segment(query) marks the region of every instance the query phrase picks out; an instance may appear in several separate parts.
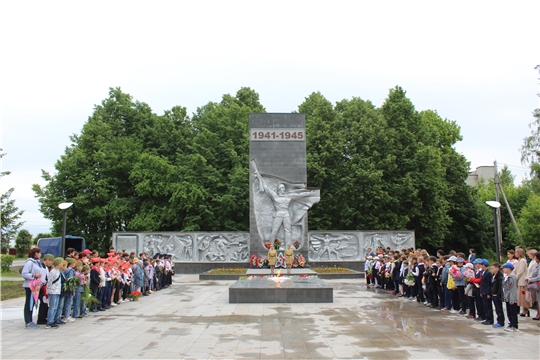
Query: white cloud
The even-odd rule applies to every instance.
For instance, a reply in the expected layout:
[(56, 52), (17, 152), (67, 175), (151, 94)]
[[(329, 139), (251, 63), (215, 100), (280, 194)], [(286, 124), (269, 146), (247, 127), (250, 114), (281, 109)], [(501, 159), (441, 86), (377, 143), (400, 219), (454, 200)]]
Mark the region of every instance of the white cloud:
[(38, 205), (30, 189), (32, 183), (41, 182), (39, 169), (54, 170), (54, 164), (69, 144), (69, 135), (79, 133), (95, 105), (107, 97), (108, 88), (118, 86), (159, 113), (176, 105), (187, 106), (190, 113), (209, 101), (219, 101), (223, 93), (233, 93), (243, 86), (255, 88), (268, 111), (282, 112), (293, 111), (312, 91), (320, 91), (333, 102), (355, 95), (381, 105), (390, 87), (403, 86), (418, 109), (436, 109), (441, 116), (457, 120), (465, 139), (456, 147), (470, 160), (473, 167), (491, 164), (494, 160), (520, 166), (519, 148), (528, 131), (527, 124), (532, 120), (531, 111), (538, 106), (536, 65), (540, 62), (540, 49), (537, 38), (540, 3), (533, 1), (512, 2), (502, 6), (486, 1), (444, 3), (428, 1), (415, 2), (295, 1), (254, 2), (250, 1), (150, 2), (131, 1), (55, 2), (4, 2), (0, 22), (2, 40), (2, 146), (9, 155), (3, 159), (3, 168), (13, 173), (9, 182), (15, 186), (17, 203), (24, 208), (26, 222), (40, 226), (48, 221), (39, 219)]

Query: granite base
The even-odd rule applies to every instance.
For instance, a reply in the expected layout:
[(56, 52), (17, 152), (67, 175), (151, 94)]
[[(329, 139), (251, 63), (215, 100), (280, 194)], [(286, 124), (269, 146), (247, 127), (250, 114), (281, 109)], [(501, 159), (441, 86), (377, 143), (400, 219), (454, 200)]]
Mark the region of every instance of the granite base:
[(318, 278), (312, 278), (292, 277), (279, 283), (277, 283), (270, 278), (265, 277), (261, 278), (252, 278), (244, 280), (239, 280), (229, 288), (229, 303), (333, 303), (333, 288), (329, 286), (322, 280)]

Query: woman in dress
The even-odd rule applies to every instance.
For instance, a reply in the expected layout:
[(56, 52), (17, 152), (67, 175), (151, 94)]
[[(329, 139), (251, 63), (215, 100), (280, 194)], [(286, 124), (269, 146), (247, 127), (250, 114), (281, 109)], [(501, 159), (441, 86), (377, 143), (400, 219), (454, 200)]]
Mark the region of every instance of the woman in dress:
[(523, 308), (520, 314), (522, 317), (526, 316), (530, 316), (529, 307), (531, 307), (531, 303), (526, 301), (526, 295), (527, 291), (525, 281), (527, 274), (528, 269), (527, 264), (525, 257), (525, 252), (523, 248), (517, 248), (515, 252), (517, 257), (518, 261), (517, 267), (515, 269), (516, 275), (518, 282), (518, 306)]
[(292, 248), (291, 249), (291, 244), (287, 244), (287, 247), (284, 253), (285, 257), (287, 270), (287, 274), (290, 274), (291, 272), (294, 255), (294, 252)]
[[(540, 281), (540, 251), (535, 251), (533, 259), (531, 262), (533, 264), (532, 269), (532, 274), (524, 281), (527, 285), (531, 283), (538, 282)], [(532, 320), (540, 320), (540, 306), (537, 301), (536, 306), (536, 316)], [(536, 299), (540, 299), (540, 290), (528, 290), (535, 293)]]
[[(540, 268), (539, 261), (536, 256), (538, 252), (534, 249), (530, 249), (526, 252), (528, 256), (531, 260), (528, 267), (526, 283), (528, 284), (528, 279), (534, 278), (538, 276), (538, 272)], [(538, 299), (538, 291), (529, 289), (527, 290), (529, 296), (528, 298), (532, 304), (536, 304), (536, 308), (537, 312), (533, 320), (540, 320), (540, 308), (537, 301)]]
[(274, 275), (274, 269), (277, 258), (277, 253), (274, 247), (270, 247), (269, 251), (268, 252), (268, 260), (271, 273), (271, 275)]

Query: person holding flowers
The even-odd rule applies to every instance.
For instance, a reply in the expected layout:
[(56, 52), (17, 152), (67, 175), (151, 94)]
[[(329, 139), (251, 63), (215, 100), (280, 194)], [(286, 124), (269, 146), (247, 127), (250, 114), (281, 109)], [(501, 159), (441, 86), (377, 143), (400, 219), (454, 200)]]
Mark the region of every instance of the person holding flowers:
[(475, 297), (474, 291), (475, 285), (470, 280), (475, 278), (474, 266), (471, 262), (464, 265), (464, 277), (467, 284), (465, 288), (465, 294), (467, 301), (468, 307), (468, 311), (467, 318), (474, 319), (476, 318), (476, 314)]
[(23, 285), (22, 285), (25, 290), (25, 299), (24, 314), (25, 328), (30, 329), (34, 329), (38, 326), (32, 321), (33, 313), (33, 295), (30, 283), (34, 284), (41, 283), (42, 271), (42, 267), (39, 260), (41, 256), (41, 249), (36, 247), (29, 250), (28, 257), (21, 271), (21, 274), (24, 279)]
[(450, 275), (454, 278), (454, 282), (457, 289), (456, 303), (454, 306), (454, 311), (457, 310), (460, 315), (466, 315), (466, 310), (468, 305), (467, 300), (465, 296), (465, 289), (464, 266), (464, 259), (460, 256), (456, 261), (456, 265), (450, 268)]
[(73, 257), (67, 257), (65, 261), (67, 262), (67, 267), (64, 272), (64, 276), (65, 282), (62, 290), (63, 306), (62, 315), (65, 322), (71, 322), (75, 321), (71, 316), (71, 309), (76, 286), (70, 285), (66, 286), (69, 281), (70, 284), (75, 282), (68, 280), (75, 276), (75, 271), (74, 269), (76, 261)]
[(86, 280), (84, 275), (82, 272), (83, 266), (83, 262), (76, 262), (75, 267), (75, 278), (78, 278), (78, 284), (75, 289), (75, 294), (73, 298), (73, 319), (82, 318), (81, 307), (81, 298), (84, 291), (84, 287), (86, 284)]

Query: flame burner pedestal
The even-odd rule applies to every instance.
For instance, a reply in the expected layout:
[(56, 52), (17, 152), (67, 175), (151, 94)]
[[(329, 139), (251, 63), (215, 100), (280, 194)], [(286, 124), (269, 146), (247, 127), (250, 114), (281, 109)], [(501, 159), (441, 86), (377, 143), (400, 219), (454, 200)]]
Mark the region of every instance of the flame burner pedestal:
[(291, 276), (293, 277), (269, 278), (250, 278), (243, 280), (239, 280), (232, 285), (229, 289), (229, 303), (333, 303), (333, 288), (328, 285), (322, 280), (318, 278), (309, 277), (305, 278), (303, 277)]

